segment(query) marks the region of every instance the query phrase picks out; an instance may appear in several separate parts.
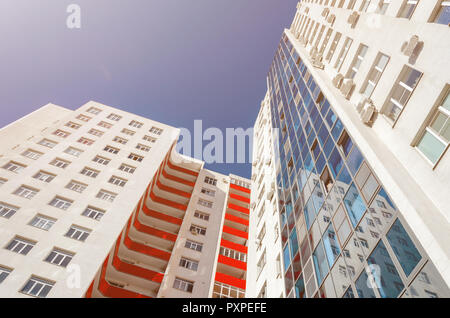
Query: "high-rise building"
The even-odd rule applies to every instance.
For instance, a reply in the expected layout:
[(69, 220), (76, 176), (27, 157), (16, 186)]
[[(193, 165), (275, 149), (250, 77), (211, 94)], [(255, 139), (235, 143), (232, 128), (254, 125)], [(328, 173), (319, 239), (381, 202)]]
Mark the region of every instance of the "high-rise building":
[(293, 23), (283, 34), (267, 77), (267, 91), (255, 124), (254, 138), (248, 272), (246, 296), (253, 297), (449, 297), (450, 271), (450, 155), (448, 151), (450, 139), (450, 28), (450, 1), (426, 0), (409, 1), (316, 0), (299, 2)]
[(181, 155), (175, 149), (180, 129), (94, 102), (89, 102), (75, 111), (49, 104), (5, 127), (0, 130), (0, 290), (1, 297), (243, 297), (245, 293), (250, 185), (250, 180), (233, 175), (225, 175), (205, 169), (204, 162)]

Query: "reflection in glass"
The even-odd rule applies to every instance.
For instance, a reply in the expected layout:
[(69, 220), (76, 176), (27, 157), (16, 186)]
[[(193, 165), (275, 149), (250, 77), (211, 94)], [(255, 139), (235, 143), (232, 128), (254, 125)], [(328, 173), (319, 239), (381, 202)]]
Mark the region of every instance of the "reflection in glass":
[(344, 203), (346, 208), (353, 227), (357, 227), (356, 226), (364, 213), (366, 207), (361, 196), (355, 186), (353, 182), (344, 199)]

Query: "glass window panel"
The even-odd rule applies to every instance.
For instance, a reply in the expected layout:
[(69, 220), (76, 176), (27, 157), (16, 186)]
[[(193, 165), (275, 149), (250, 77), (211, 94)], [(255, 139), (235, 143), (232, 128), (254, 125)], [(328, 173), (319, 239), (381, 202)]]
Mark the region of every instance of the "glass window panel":
[(450, 291), (448, 287), (443, 279), (435, 267), (431, 262), (428, 262), (424, 268), (421, 271), (414, 279), (412, 283), (402, 297), (409, 298), (450, 298)]
[(426, 130), (422, 138), (418, 144), (417, 147), (434, 165), (438, 160), (445, 149), (446, 145), (444, 144), (432, 134), (427, 131)]
[(374, 290), (371, 286), (371, 282), (370, 282), (367, 274), (364, 270), (356, 281), (355, 285), (358, 295), (361, 298), (374, 298), (376, 297), (374, 291)]
[(332, 267), (340, 252), (339, 244), (338, 244), (335, 232), (331, 224), (330, 224), (324, 234), (322, 239), (323, 243), (326, 253), (329, 265)]
[(356, 226), (364, 213), (366, 207), (363, 200), (355, 186), (353, 182), (344, 199), (344, 203), (351, 221), (354, 228)]
[(326, 258), (322, 242), (320, 242), (317, 247), (313, 253), (313, 257), (314, 265), (316, 272), (317, 280), (319, 286), (328, 272), (328, 267)]
[(352, 151), (347, 160), (347, 164), (353, 176), (355, 176), (355, 175), (359, 168), (364, 158), (358, 148), (358, 147), (354, 146)]
[(303, 276), (304, 275), (300, 275), (299, 279), (296, 281), (295, 286), (295, 290), (296, 298), (306, 298), (305, 287)]

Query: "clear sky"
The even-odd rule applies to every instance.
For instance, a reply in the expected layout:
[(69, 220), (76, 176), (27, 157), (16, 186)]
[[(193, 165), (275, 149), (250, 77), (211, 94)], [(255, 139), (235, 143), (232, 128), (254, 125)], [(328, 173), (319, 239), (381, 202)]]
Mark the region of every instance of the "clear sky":
[[(0, 9), (0, 128), (50, 102), (75, 110), (90, 99), (177, 127), (192, 129), (195, 118), (203, 120), (203, 128), (218, 127), (225, 132), (225, 128), (252, 127), (266, 89), (266, 76), (284, 27), (289, 27), (294, 16), (297, 0), (31, 0), (0, 0)], [(205, 167), (227, 174), (232, 173), (250, 177), (251, 164), (210, 164)], [(66, 7), (73, 2), (81, 7), (81, 29), (68, 29)]]

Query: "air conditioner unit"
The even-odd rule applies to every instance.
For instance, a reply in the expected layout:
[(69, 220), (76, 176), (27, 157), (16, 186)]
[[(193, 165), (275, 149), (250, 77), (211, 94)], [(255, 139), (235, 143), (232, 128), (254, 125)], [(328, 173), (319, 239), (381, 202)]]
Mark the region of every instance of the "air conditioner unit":
[(257, 160), (255, 160), (252, 162), (252, 166), (256, 166), (257, 164)]
[(190, 230), (191, 234), (196, 235), (198, 234), (196, 230), (194, 229), (192, 229)]
[(343, 94), (346, 99), (348, 99), (350, 98), (352, 93), (355, 86), (355, 85), (352, 79), (344, 79), (342, 84), (340, 88), (341, 93)]
[(367, 101), (369, 101), (369, 100), (365, 95), (361, 94), (360, 93), (360, 98), (358, 104), (357, 102), (356, 109), (359, 114), (360, 114), (364, 107)]
[(251, 177), (251, 180), (254, 181), (255, 181), (256, 177), (256, 173), (253, 173)]
[(355, 27), (357, 22), (359, 18), (359, 13), (356, 11), (354, 11), (349, 17), (347, 21), (350, 25), (352, 29), (353, 28)]
[(333, 79), (332, 82), (335, 87), (339, 89), (341, 86), (344, 79), (344, 76), (342, 74), (338, 73)]
[(274, 190), (272, 189), (271, 189), (267, 192), (266, 197), (268, 201), (269, 199), (269, 202), (272, 198), (274, 194)]
[(266, 165), (270, 165), (271, 161), (271, 159), (269, 156), (267, 159), (266, 157), (265, 163)]
[(419, 38), (417, 35), (413, 35), (410, 40), (403, 43), (401, 49), (402, 53), (407, 56), (411, 56), (417, 47), (419, 43)]
[(321, 14), (323, 18), (324, 17), (328, 17), (327, 16), (330, 10), (328, 9), (330, 8), (324, 8)]
[(320, 69), (324, 69), (324, 65), (322, 61), (323, 59), (323, 55), (324, 54), (317, 52), (313, 58), (312, 57), (312, 62), (313, 66)]
[(228, 179), (227, 178), (223, 178), (223, 181), (226, 185), (228, 183)]
[(328, 17), (327, 21), (328, 23), (333, 24), (336, 18), (337, 17), (333, 14), (332, 14)]
[(363, 105), (361, 110), (360, 115), (361, 120), (364, 124), (369, 125), (373, 123), (373, 122), (372, 118), (376, 111), (376, 109), (373, 103), (370, 99), (366, 99), (366, 100)]

